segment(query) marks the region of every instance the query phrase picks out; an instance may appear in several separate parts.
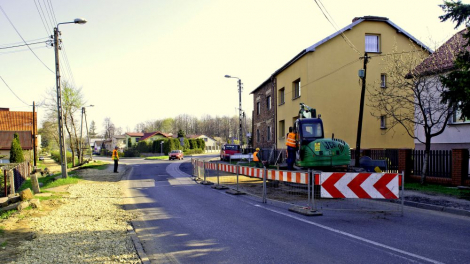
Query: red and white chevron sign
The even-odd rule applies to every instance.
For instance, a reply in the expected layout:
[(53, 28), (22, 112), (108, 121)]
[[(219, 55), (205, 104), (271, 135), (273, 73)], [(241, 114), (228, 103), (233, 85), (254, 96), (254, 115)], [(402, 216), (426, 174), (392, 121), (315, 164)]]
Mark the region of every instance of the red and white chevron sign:
[(321, 173), (320, 177), (321, 193), (321, 198), (363, 198), (394, 199), (398, 199), (399, 195), (399, 174), (393, 173)]

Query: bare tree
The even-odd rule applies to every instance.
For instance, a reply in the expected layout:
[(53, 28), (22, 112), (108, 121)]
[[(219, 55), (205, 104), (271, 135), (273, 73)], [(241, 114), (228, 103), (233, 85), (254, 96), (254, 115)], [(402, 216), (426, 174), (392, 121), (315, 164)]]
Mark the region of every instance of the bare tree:
[[(68, 140), (70, 148), (72, 152), (72, 166), (75, 166), (75, 152), (77, 152), (79, 159), (82, 151), (78, 148), (79, 144), (79, 138), (77, 134), (77, 123), (76, 115), (84, 104), (84, 99), (80, 88), (73, 87), (71, 84), (66, 81), (62, 81), (62, 105), (64, 125), (68, 135)], [(44, 102), (48, 112), (48, 115), (57, 116), (57, 99), (56, 88), (52, 88), (47, 91), (47, 95)]]
[[(431, 146), (431, 139), (441, 134), (445, 129), (447, 124), (453, 113), (453, 109), (446, 104), (441, 103), (440, 96), (444, 89), (439, 80), (439, 77), (430, 75), (430, 73), (416, 66), (423, 62), (427, 55), (421, 48), (414, 46), (412, 51), (404, 52), (399, 52), (395, 49), (393, 54), (386, 55), (382, 57), (382, 61), (385, 75), (381, 76), (381, 81), (376, 81), (374, 85), (368, 87), (369, 96), (369, 100), (372, 110), (371, 114), (381, 120), (381, 126), (386, 128), (385, 133), (392, 131), (398, 125), (403, 127), (411, 138), (425, 144), (425, 160), (421, 172), (421, 184), (425, 184), (429, 160), (429, 154)], [(441, 61), (441, 57), (427, 57), (427, 63), (431, 66), (437, 68)], [(424, 136), (424, 140), (418, 134), (418, 129), (422, 129)]]
[(114, 124), (112, 122), (110, 117), (106, 117), (103, 122), (104, 132), (104, 138), (107, 139), (111, 139), (114, 134), (115, 136), (115, 133), (116, 129)]

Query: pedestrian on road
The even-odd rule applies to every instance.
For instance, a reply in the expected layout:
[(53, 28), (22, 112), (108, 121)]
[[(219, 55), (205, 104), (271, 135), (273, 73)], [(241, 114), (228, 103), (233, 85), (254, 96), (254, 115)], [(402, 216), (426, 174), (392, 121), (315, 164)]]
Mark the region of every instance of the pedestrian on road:
[(263, 166), (261, 162), (261, 160), (259, 154), (260, 149), (258, 148), (256, 148), (255, 152), (253, 154), (253, 160), (255, 163), (255, 167), (260, 168), (264, 167)]
[(296, 143), (296, 133), (293, 132), (293, 128), (291, 127), (289, 127), (289, 132), (287, 135), (286, 145), (287, 147), (287, 160), (288, 170), (294, 170), (293, 165), (295, 161)]
[(112, 159), (114, 160), (114, 173), (118, 173), (118, 163), (119, 157), (118, 152), (118, 148), (119, 147), (115, 146), (115, 150), (114, 148), (112, 155)]

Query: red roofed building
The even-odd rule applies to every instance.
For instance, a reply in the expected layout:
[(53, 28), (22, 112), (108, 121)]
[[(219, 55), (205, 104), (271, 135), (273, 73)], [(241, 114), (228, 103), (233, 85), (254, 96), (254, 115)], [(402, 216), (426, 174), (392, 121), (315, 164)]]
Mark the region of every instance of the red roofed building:
[(139, 141), (148, 140), (152, 141), (163, 138), (171, 138), (171, 134), (164, 133), (159, 131), (155, 131), (157, 132), (148, 132), (144, 133), (132, 132), (125, 133), (126, 141), (127, 142), (126, 147), (127, 149), (129, 140), (130, 140), (131, 144), (134, 145), (138, 143)]
[[(4, 163), (9, 161), (9, 157), (11, 145), (15, 133), (19, 134), (20, 143), (24, 151), (25, 150), (33, 150), (33, 135), (37, 134), (37, 122), (33, 121), (37, 119), (37, 113), (34, 113), (34, 119), (33, 116), (33, 112), (9, 111), (9, 108), (0, 108), (0, 162)], [(30, 157), (29, 155), (25, 159), (29, 161)]]

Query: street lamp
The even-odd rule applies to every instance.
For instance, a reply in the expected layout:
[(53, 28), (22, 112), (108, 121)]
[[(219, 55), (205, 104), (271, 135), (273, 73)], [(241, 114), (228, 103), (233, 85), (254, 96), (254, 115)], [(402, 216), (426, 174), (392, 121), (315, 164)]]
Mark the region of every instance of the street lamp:
[[(81, 123), (80, 140), (80, 164), (84, 163), (83, 162), (83, 157), (84, 153), (82, 145), (82, 138), (83, 124), (83, 117), (85, 114), (85, 120), (87, 136), (88, 140), (89, 147), (90, 149), (90, 140), (87, 123), (86, 117), (86, 113), (85, 111), (86, 107), (94, 107), (94, 105), (88, 105), (90, 106), (86, 106), (82, 107)], [(90, 152), (90, 160), (92, 160), (92, 155)]]
[(240, 147), (242, 144), (242, 137), (243, 139), (242, 130), (242, 112), (241, 97), (242, 87), (242, 83), (240, 78), (231, 76), (229, 75), (225, 75), (225, 78), (234, 78), (238, 79), (238, 83), (239, 99), (239, 141)]
[(84, 19), (78, 18), (71, 22), (67, 22), (59, 23), (54, 29), (54, 35), (53, 44), (55, 51), (56, 80), (57, 96), (58, 117), (59, 143), (61, 159), (61, 164), (62, 178), (67, 178), (67, 161), (65, 144), (65, 140), (63, 124), (62, 98), (60, 79), (59, 54), (59, 35), (60, 33), (58, 29), (60, 24), (69, 24), (73, 23), (78, 24), (85, 24), (87, 21)]

